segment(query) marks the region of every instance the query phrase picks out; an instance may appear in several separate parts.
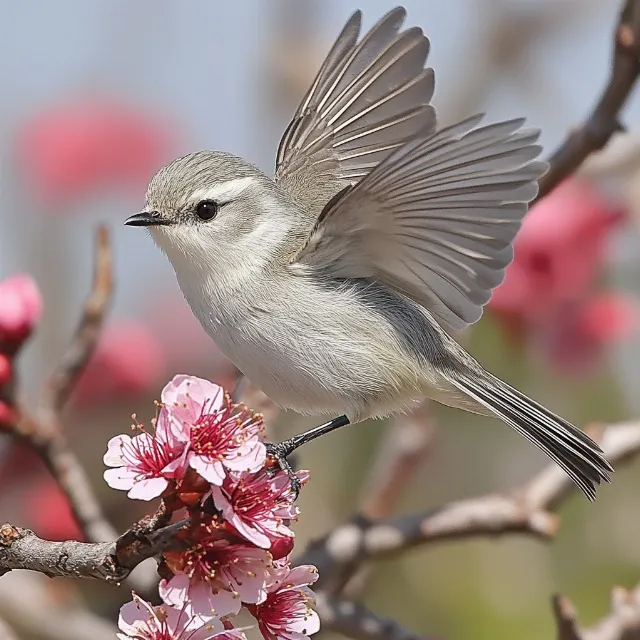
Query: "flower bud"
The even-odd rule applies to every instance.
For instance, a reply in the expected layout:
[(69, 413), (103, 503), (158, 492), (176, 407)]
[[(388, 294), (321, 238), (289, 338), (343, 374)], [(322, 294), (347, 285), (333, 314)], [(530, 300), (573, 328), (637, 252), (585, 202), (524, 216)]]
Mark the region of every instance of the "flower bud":
[(0, 282), (0, 348), (5, 354), (13, 355), (22, 344), (31, 334), (42, 314), (42, 298), (36, 283), (29, 275), (20, 274), (8, 278)]

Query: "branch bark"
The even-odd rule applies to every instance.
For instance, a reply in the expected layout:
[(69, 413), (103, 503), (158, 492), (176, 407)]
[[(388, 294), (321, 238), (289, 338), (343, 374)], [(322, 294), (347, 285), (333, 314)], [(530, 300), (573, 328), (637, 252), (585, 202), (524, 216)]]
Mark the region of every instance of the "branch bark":
[(165, 549), (177, 544), (175, 536), (189, 521), (184, 520), (153, 531), (146, 531), (138, 527), (131, 528), (117, 540), (110, 542), (87, 543), (75, 541), (54, 542), (40, 538), (32, 531), (5, 524), (0, 527), (0, 575), (18, 569), (34, 571), (53, 577), (93, 578), (118, 583), (127, 578), (131, 571), (143, 561), (156, 555)]
[(563, 596), (557, 595), (553, 597), (552, 603), (556, 626), (558, 640), (640, 640), (640, 583), (633, 590), (629, 591), (621, 587), (614, 588), (611, 597), (611, 609), (609, 614), (591, 627), (581, 628), (578, 623), (575, 609), (570, 601)]
[(563, 180), (576, 171), (589, 155), (603, 148), (614, 134), (623, 129), (619, 119), (619, 115), (629, 96), (640, 73), (640, 0), (626, 0), (621, 10), (613, 39), (613, 60), (607, 84), (590, 115), (582, 125), (570, 133), (549, 159), (550, 169), (539, 181), (540, 189), (536, 200), (543, 198)]
[[(535, 536), (544, 539), (552, 538), (559, 527), (559, 517), (553, 512), (575, 488), (570, 479), (555, 465), (550, 465), (522, 487), (505, 493), (498, 493), (454, 502), (424, 512), (372, 521), (359, 516), (336, 528), (325, 537), (310, 544), (297, 562), (301, 564), (314, 564), (319, 571), (318, 587), (334, 594), (342, 588), (344, 572), (354, 572), (364, 561), (396, 554), (415, 546), (475, 536), (493, 536), (514, 533)], [(618, 466), (640, 453), (640, 421), (608, 426), (592, 434), (600, 443), (609, 461)]]

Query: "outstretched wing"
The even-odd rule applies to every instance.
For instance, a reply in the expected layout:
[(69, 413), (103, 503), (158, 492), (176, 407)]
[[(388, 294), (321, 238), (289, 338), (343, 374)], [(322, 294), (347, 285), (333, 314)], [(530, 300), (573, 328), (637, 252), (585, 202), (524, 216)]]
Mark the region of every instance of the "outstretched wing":
[(390, 153), (422, 131), (432, 132), (435, 127), (435, 112), (429, 104), (434, 88), (434, 70), (424, 68), (430, 43), (418, 27), (400, 31), (406, 12), (401, 6), (387, 13), (359, 42), (361, 15), (359, 11), (351, 16), (324, 61), (318, 74), (297, 110), (280, 143), (277, 155), (275, 181), (295, 199), (317, 217), (329, 199), (347, 186), (355, 184)]
[(338, 277), (374, 277), (403, 292), (430, 310), (445, 329), (452, 331), (460, 330), (479, 319), (493, 289), (502, 282), (505, 269), (513, 258), (512, 244), (530, 202), (538, 192), (537, 180), (546, 170), (546, 163), (534, 161), (541, 149), (536, 143), (540, 131), (521, 129), (523, 118), (477, 128), (483, 116), (479, 115), (430, 135), (413, 140), (389, 156), (357, 185), (347, 189), (327, 205), (307, 243), (292, 265), (294, 269), (312, 266)]

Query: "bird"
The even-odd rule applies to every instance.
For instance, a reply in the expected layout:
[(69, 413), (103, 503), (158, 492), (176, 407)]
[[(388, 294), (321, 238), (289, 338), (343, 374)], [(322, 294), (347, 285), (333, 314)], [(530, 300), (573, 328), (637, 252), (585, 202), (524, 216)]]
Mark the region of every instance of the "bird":
[(203, 150), (177, 158), (159, 170), (149, 182), (144, 210), (127, 218), (126, 225), (145, 227), (172, 264), (182, 293), (206, 332), (239, 370), (278, 405), (305, 415), (333, 415), (331, 420), (269, 449), (289, 473), (287, 458), (300, 444), (348, 424), (407, 412), (428, 398), (447, 406), (498, 418), (524, 436), (557, 463), (591, 501), (613, 470), (597, 443), (576, 427), (483, 368), (454, 338), (478, 319), (513, 258), (513, 242), (548, 165), (539, 159), (539, 130), (526, 127), (524, 117), (486, 124), (484, 114), (476, 114), (451, 125), (439, 126), (433, 104), (434, 70), (426, 65), (430, 44), (421, 27), (403, 27), (407, 11), (398, 5), (361, 36), (362, 11), (355, 11), (344, 25), (280, 140), (273, 178), (244, 159), (223, 151)]

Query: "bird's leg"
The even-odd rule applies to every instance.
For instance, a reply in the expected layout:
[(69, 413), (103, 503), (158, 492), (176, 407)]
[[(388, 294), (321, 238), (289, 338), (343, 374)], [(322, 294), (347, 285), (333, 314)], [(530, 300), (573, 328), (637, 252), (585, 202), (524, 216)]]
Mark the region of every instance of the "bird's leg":
[(267, 453), (277, 461), (280, 468), (289, 476), (292, 490), (297, 498), (300, 488), (300, 483), (293, 469), (287, 459), (296, 450), (303, 445), (317, 438), (349, 424), (349, 420), (344, 414), (329, 421), (290, 438), (277, 443), (266, 443)]

